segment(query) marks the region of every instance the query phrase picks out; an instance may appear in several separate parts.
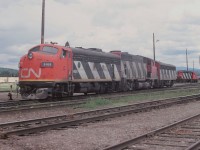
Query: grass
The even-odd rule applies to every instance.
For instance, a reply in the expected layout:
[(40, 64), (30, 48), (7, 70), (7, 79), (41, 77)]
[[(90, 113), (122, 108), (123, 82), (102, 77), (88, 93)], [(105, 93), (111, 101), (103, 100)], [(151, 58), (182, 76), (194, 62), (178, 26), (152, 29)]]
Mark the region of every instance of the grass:
[(99, 97), (97, 98), (91, 98), (90, 101), (86, 102), (86, 103), (81, 105), (80, 107), (86, 109), (95, 109), (104, 106), (112, 107), (117, 106), (121, 106), (129, 104), (132, 102), (141, 102), (145, 100), (153, 100), (169, 98), (183, 96), (195, 94), (199, 94), (199, 89), (189, 89), (187, 90), (183, 89), (185, 90), (167, 91), (163, 91), (151, 93), (133, 94), (135, 95), (131, 96), (130, 96), (119, 98), (109, 100), (104, 98)]
[(5, 92), (10, 91), (10, 85), (12, 85), (12, 90), (15, 91), (16, 89), (16, 83), (0, 83), (0, 92), (4, 92), (5, 90)]
[(99, 97), (97, 98), (90, 98), (90, 101), (86, 102), (86, 103), (81, 105), (82, 108), (91, 109), (93, 109), (97, 107), (108, 105), (112, 104), (112, 101), (110, 100)]

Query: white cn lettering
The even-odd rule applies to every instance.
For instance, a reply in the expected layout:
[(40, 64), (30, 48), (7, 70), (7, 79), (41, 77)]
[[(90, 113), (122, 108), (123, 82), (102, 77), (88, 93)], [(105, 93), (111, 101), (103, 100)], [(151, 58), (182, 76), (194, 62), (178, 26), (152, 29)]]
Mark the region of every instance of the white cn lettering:
[(30, 68), (23, 68), (21, 71), (21, 78), (30, 78), (31, 73), (31, 71), (33, 75), (38, 78), (41, 76), (41, 69), (40, 67), (38, 73), (35, 72), (34, 69)]

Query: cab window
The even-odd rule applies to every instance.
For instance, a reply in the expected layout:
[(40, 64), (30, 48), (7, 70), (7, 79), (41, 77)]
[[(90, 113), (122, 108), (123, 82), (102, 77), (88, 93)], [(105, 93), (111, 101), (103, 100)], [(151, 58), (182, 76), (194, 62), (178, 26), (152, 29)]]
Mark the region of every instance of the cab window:
[(53, 54), (57, 54), (58, 50), (57, 48), (46, 46), (44, 46), (42, 50), (43, 53)]
[(67, 54), (67, 51), (66, 50), (62, 50), (62, 58), (66, 58)]
[(30, 48), (30, 52), (35, 52), (40, 50), (40, 46), (36, 46), (38, 47), (35, 47), (31, 49)]
[(70, 57), (70, 52), (66, 50), (63, 49), (62, 51), (61, 58), (70, 58), (71, 56)]

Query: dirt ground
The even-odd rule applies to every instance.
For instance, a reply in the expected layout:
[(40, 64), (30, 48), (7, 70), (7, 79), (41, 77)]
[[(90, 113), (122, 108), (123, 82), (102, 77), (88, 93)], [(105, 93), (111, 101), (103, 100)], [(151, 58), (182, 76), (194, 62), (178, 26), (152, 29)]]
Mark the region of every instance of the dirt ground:
[[(9, 101), (8, 92), (0, 92), (0, 102), (7, 101)], [(18, 100), (22, 99), (20, 95), (21, 94), (19, 94), (12, 92), (12, 96), (13, 100)]]
[[(59, 150), (100, 150), (107, 147), (140, 135), (146, 132), (146, 131), (150, 131), (174, 122), (188, 117), (196, 114), (200, 112), (200, 102), (192, 102), (194, 103), (185, 104), (174, 106), (168, 108), (155, 110), (148, 112), (134, 114), (117, 118), (109, 119), (107, 121), (103, 121), (99, 122), (82, 125), (78, 127), (65, 129), (52, 130), (28, 136), (13, 136), (7, 139), (0, 139), (0, 150)], [(5, 115), (1, 117), (1, 124), (4, 119), (2, 118), (7, 118), (11, 117), (13, 121), (18, 119), (14, 117), (19, 117), (20, 115)], [(69, 109), (65, 109), (65, 111), (60, 110), (60, 112), (52, 109), (52, 116), (59, 112), (60, 114), (73, 111)], [(39, 113), (32, 113), (32, 117), (40, 117), (43, 112), (42, 111)], [(28, 115), (21, 115), (24, 116), (20, 119), (27, 119), (27, 116), (31, 118), (31, 113)], [(171, 150), (173, 148), (166, 148)]]

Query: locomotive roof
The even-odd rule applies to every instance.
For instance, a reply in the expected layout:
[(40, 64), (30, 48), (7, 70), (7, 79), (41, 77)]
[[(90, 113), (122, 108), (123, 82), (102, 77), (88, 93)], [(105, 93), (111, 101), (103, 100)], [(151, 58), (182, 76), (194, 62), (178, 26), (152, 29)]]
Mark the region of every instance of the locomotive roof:
[(168, 64), (161, 62), (158, 61), (159, 64), (164, 66), (175, 67), (176, 67), (176, 66), (169, 64)]
[(75, 48), (71, 48), (73, 53), (76, 54), (82, 55), (93, 56), (107, 57), (116, 59), (120, 59), (120, 57), (114, 54), (112, 54), (108, 52), (104, 52), (100, 49), (92, 48), (85, 49), (87, 48), (81, 48), (77, 47)]
[(129, 60), (133, 60), (133, 59), (137, 61), (142, 60), (143, 60), (142, 56), (130, 54), (127, 52), (121, 52), (122, 56), (121, 54), (122, 59)]

